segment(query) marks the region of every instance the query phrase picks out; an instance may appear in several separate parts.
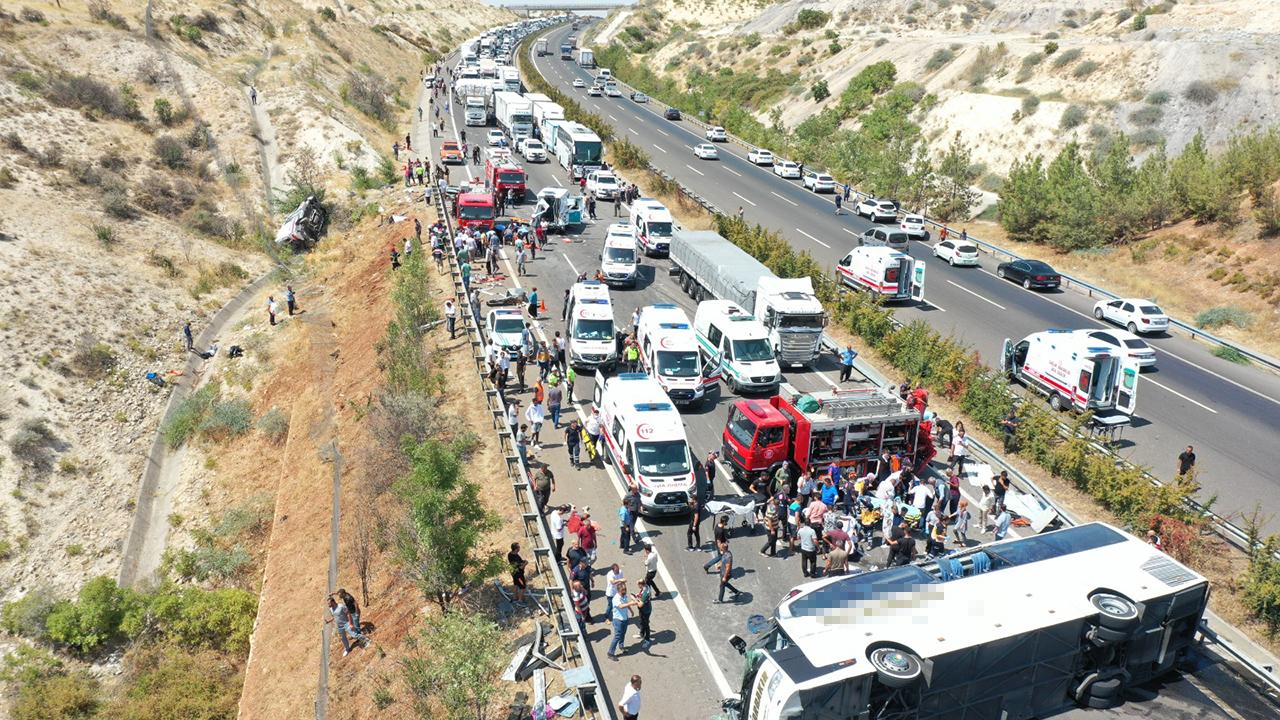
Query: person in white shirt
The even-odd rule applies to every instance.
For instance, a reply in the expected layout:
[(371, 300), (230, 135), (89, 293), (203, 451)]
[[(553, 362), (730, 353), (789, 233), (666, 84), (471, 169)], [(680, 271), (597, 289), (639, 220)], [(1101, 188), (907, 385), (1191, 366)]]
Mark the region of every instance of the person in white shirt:
[(507, 415), (506, 419), (510, 429), (514, 432), (516, 428), (520, 415), (519, 414), (519, 400), (513, 400), (507, 407)]
[(935, 497), (935, 491), (932, 482), (927, 479), (922, 478), (919, 483), (911, 489), (912, 504), (920, 511), (922, 527), (928, 529), (926, 524), (929, 509), (933, 502)]
[(655, 581), (658, 570), (658, 558), (655, 547), (649, 542), (644, 542), (644, 558), (646, 574), (645, 579), (646, 584), (652, 591), (654, 599), (659, 599), (661, 592)]
[(642, 681), (640, 675), (633, 675), (625, 688), (621, 699), (618, 704), (618, 707), (623, 720), (638, 720), (641, 704), (641, 698), (640, 693)]
[(617, 593), (619, 583), (625, 582), (625, 577), (623, 571), (617, 563), (613, 563), (606, 575), (605, 593), (607, 602), (606, 617), (611, 617), (613, 613), (613, 600)]
[(531, 443), (536, 449), (540, 449), (540, 431), (545, 420), (545, 411), (542, 402), (534, 400), (525, 412), (525, 418), (529, 422), (530, 426)]
[(549, 531), (554, 547), (554, 556), (557, 563), (562, 562), (562, 550), (564, 541), (565, 523), (561, 512), (568, 509), (564, 507), (558, 506), (553, 508), (547, 519)]
[(957, 432), (952, 444), (952, 455), (948, 470), (955, 468), (955, 474), (963, 476), (964, 468), (964, 464), (967, 460), (969, 445), (969, 440), (963, 426), (958, 426)]

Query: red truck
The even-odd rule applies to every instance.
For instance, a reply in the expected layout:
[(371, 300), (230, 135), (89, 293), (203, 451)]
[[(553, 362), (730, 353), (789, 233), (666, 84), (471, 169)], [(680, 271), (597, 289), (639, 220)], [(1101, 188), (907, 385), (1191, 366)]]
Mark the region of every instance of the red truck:
[(527, 191), (527, 176), (522, 167), (510, 160), (505, 160), (500, 157), (489, 156), (485, 164), (485, 179), (488, 186), (497, 196), (502, 196), (507, 203), (518, 202), (523, 202)]
[(742, 399), (734, 403), (722, 436), (722, 457), (738, 480), (771, 472), (784, 460), (791, 460), (799, 469), (808, 469), (816, 475), (832, 462), (841, 467), (846, 477), (862, 475), (873, 470), (882, 450), (901, 455), (915, 466), (917, 443), (928, 444), (928, 437), (919, 437), (921, 415), (898, 397), (873, 386), (803, 394), (784, 382), (776, 396), (765, 399)]
[(495, 217), (495, 204), (493, 195), (487, 192), (479, 192), (473, 191), (461, 193), (457, 196), (454, 215), (459, 228), (477, 228), (484, 231), (492, 230)]

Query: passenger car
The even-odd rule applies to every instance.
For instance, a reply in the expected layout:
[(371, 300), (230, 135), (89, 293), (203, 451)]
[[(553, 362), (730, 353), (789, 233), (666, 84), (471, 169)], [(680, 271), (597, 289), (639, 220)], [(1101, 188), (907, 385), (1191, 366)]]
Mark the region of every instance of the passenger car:
[(585, 81), (580, 78), (575, 78), (572, 83), (573, 88), (585, 88), (586, 86)]
[(1157, 361), (1155, 351), (1142, 339), (1131, 333), (1119, 330), (1104, 329), (1088, 332), (1089, 337), (1093, 340), (1101, 343), (1116, 352), (1128, 357), (1137, 363), (1140, 368), (1151, 368), (1155, 366)]
[(459, 143), (455, 141), (444, 141), (439, 152), (441, 162), (445, 164), (464, 163)]
[(1126, 328), (1131, 333), (1150, 333), (1166, 331), (1169, 325), (1169, 319), (1161, 308), (1148, 300), (1123, 298), (1112, 300), (1103, 300), (1095, 304), (1093, 313), (1096, 319), (1109, 321)]
[(528, 138), (521, 143), (521, 152), (525, 159), (530, 162), (545, 162), (547, 158), (545, 147), (541, 141), (536, 139)]
[(900, 229), (907, 233), (910, 237), (928, 241), (930, 234), (926, 227), (925, 219), (919, 214), (909, 213), (904, 215), (899, 225)]
[(522, 334), (525, 324), (521, 310), (513, 308), (497, 308), (490, 311), (487, 316), (486, 326), (489, 342), (505, 349), (518, 349), (522, 343)]
[(802, 183), (803, 186), (815, 193), (824, 192), (834, 192), (836, 187), (836, 183), (830, 175), (814, 170), (805, 170), (803, 174)]
[(648, 97), (644, 93), (636, 91), (631, 94), (630, 98), (633, 102), (640, 103), (648, 103)]
[(494, 129), (487, 132), (487, 144), (493, 146), (505, 147), (508, 143), (503, 131)]
[(696, 157), (703, 159), (718, 159), (718, 151), (715, 146), (708, 143), (702, 143), (694, 146), (693, 151)]
[(867, 197), (858, 202), (855, 209), (856, 214), (867, 218), (875, 222), (895, 220), (897, 216), (897, 205), (892, 201)]
[(1061, 281), (1061, 276), (1050, 266), (1040, 260), (1019, 260), (1003, 262), (998, 265), (996, 273), (998, 277), (1021, 283), (1024, 288), (1029, 289), (1035, 288), (1050, 289), (1059, 288)]
[(599, 170), (591, 173), (587, 177), (586, 192), (600, 199), (611, 199), (615, 197), (620, 187), (617, 177), (611, 171)]
[(589, 96), (601, 96), (603, 92), (599, 85), (592, 85), (587, 91)]
[(678, 121), (682, 119), (682, 113), (676, 108), (672, 107), (668, 107), (664, 113), (664, 118), (673, 121)]
[(894, 228), (874, 227), (866, 230), (859, 238), (859, 246), (886, 246), (899, 251), (907, 251), (910, 238), (902, 231)]
[(748, 161), (759, 166), (768, 166), (772, 165), (774, 161), (774, 157), (772, 152), (761, 148), (755, 148), (747, 154)]
[(312, 247), (323, 232), (328, 218), (326, 209), (314, 196), (310, 196), (287, 216), (277, 232), (276, 239), (277, 244), (288, 244), (296, 251)]
[(951, 266), (979, 266), (979, 252), (977, 246), (972, 243), (958, 240), (948, 239), (936, 244), (933, 248), (933, 255), (948, 262)]
[(709, 127), (705, 132), (705, 137), (709, 140), (715, 142), (727, 142), (727, 132), (722, 126)]
[(796, 163), (791, 161), (784, 160), (775, 162), (773, 169), (773, 173), (777, 176), (786, 179), (800, 179), (801, 175), (800, 166)]

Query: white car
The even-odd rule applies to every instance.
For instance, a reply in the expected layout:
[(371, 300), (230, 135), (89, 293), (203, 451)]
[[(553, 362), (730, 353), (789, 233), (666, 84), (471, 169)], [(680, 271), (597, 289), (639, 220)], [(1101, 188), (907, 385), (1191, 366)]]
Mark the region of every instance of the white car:
[(586, 190), (588, 194), (593, 195), (598, 199), (611, 199), (615, 197), (620, 187), (618, 179), (611, 171), (599, 170), (587, 175)]
[(715, 142), (727, 142), (728, 138), (725, 128), (719, 126), (715, 126), (707, 129), (705, 132), (706, 139)]
[(834, 180), (830, 175), (813, 170), (805, 170), (803, 175), (802, 184), (805, 188), (810, 190), (815, 193), (824, 192), (835, 192), (836, 184)]
[(1137, 334), (1162, 332), (1168, 330), (1169, 318), (1160, 307), (1147, 300), (1122, 298), (1114, 300), (1103, 300), (1095, 304), (1093, 313), (1096, 319), (1109, 321), (1127, 328), (1129, 332)]
[(897, 216), (897, 205), (891, 201), (872, 198), (868, 197), (859, 202), (855, 210), (856, 214), (868, 218), (874, 222), (893, 221)]
[(492, 146), (505, 147), (507, 144), (507, 139), (503, 132), (499, 130), (489, 130), (487, 134), (487, 144)]
[(587, 91), (589, 96), (601, 96), (603, 92), (600, 86), (596, 85), (592, 85)]
[(951, 266), (979, 266), (979, 250), (975, 244), (959, 240), (947, 239), (936, 244), (933, 248), (933, 255), (948, 262)]
[(759, 166), (771, 166), (775, 160), (772, 152), (761, 148), (755, 148), (747, 154), (748, 161)]
[(486, 326), (490, 343), (495, 344), (504, 349), (518, 349), (523, 343), (522, 333), (526, 325), (521, 310), (512, 308), (499, 308), (492, 310), (488, 313)]
[(718, 151), (716, 147), (708, 143), (704, 143), (694, 146), (693, 151), (696, 157), (703, 159), (718, 159)]
[(643, 93), (638, 91), (631, 94), (631, 100), (636, 103), (648, 103), (648, 97)]
[(532, 162), (545, 162), (547, 158), (545, 147), (541, 141), (536, 139), (529, 138), (522, 141), (521, 148), (522, 154), (527, 161)]
[(575, 78), (572, 82), (572, 87), (581, 89), (586, 87), (585, 81), (580, 78)]
[(800, 166), (796, 163), (791, 161), (784, 160), (776, 162), (773, 166), (773, 173), (780, 178), (789, 179), (801, 179), (801, 173)]
[(612, 82), (605, 83), (604, 89), (605, 95), (611, 97), (621, 97), (621, 91), (616, 83)]
[(910, 237), (922, 240), (928, 240), (930, 236), (929, 232), (926, 228), (926, 224), (924, 219), (921, 215), (909, 213), (903, 216), (899, 226), (901, 230), (907, 233)]
[(1104, 329), (1089, 332), (1088, 334), (1091, 339), (1107, 346), (1111, 349), (1128, 357), (1137, 363), (1140, 368), (1147, 368), (1154, 367), (1157, 361), (1155, 351), (1142, 339), (1131, 333), (1119, 330)]

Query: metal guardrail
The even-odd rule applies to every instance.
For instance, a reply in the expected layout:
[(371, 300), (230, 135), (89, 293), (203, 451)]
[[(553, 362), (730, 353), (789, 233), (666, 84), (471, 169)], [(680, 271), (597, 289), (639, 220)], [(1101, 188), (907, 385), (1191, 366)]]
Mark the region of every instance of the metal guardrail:
[(561, 657), (558, 661), (568, 667), (590, 667), (594, 682), (574, 688), (585, 717), (600, 716), (612, 720), (615, 716), (610, 705), (598, 702), (601, 673), (582, 628), (577, 622), (563, 566), (555, 559), (550, 531), (533, 495), (533, 485), (514, 445), (514, 438), (506, 422), (507, 407), (500, 392), (487, 381), (486, 355), (480, 329), (479, 309), (472, 306), (462, 280), (454, 243), (455, 231), (444, 193), (433, 192), (438, 216), (445, 226), (448, 244), (446, 251), (459, 319), (468, 338), (477, 372), (485, 389), (485, 397), (495, 432), (498, 436), (517, 507), (521, 514), (526, 539), (533, 544), (532, 552), (536, 575), (549, 577), (550, 583), (541, 588), (541, 603), (536, 590), (530, 589), (529, 595), (552, 620), (554, 635), (559, 638)]

